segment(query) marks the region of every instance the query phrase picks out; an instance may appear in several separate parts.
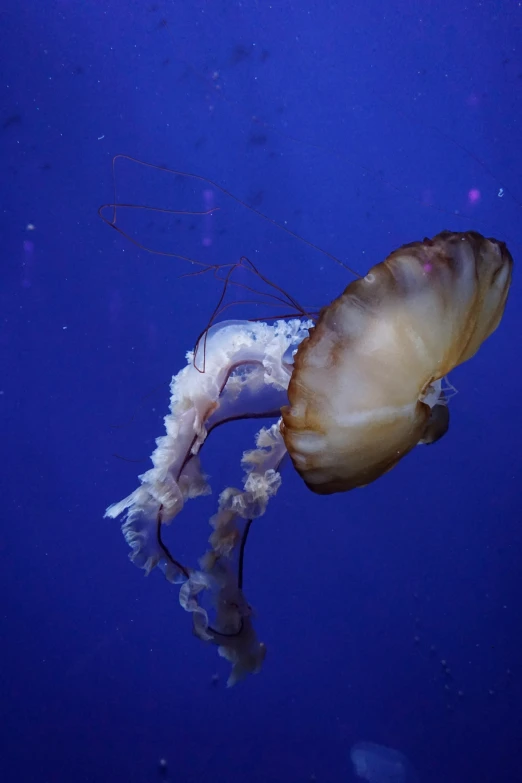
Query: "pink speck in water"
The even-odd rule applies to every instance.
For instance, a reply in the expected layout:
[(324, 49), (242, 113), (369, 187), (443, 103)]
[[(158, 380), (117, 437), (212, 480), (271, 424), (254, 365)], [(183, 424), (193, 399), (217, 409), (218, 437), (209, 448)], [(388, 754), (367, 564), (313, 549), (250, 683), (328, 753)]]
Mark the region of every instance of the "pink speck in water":
[(475, 188), (473, 188), (468, 191), (468, 203), (471, 204), (476, 204), (480, 201), (481, 197), (481, 194), (479, 190)]

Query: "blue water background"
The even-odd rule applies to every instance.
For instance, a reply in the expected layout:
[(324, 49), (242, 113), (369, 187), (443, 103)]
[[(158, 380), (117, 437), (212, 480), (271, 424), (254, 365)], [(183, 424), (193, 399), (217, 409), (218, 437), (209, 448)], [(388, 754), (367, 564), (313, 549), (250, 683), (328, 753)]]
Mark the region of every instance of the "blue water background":
[[(496, 783), (522, 780), (521, 581), (522, 290), (517, 264), (522, 256), (522, 8), (519, 3), (415, 2), (259, 2), (3, 1), (1, 13), (1, 350), (0, 699), (1, 730), (0, 779), (8, 783), (143, 783), (160, 779), (158, 760), (165, 757), (171, 782), (254, 783), (353, 781), (349, 748), (361, 739), (397, 748), (409, 758), (423, 783)], [(145, 469), (168, 406), (168, 384), (213, 310), (220, 288), (211, 278), (178, 277), (192, 268), (177, 259), (144, 252), (102, 223), (96, 208), (113, 199), (111, 161), (116, 152), (208, 177), (362, 273), (397, 246), (438, 232), (471, 228), (509, 242), (517, 267), (503, 324), (475, 358), (451, 376), (459, 392), (451, 402), (451, 431), (437, 446), (417, 450), (375, 485), (344, 495), (314, 497), (287, 465), (282, 489), (264, 517), (256, 521), (247, 550), (246, 587), (268, 653), (263, 672), (226, 690), (227, 665), (194, 637), (174, 591), (158, 573), (147, 578), (129, 563), (118, 523), (102, 519), (106, 506), (130, 493)], [(351, 278), (346, 269), (213, 191), (219, 211), (210, 219), (127, 213), (120, 224), (143, 244), (221, 264), (245, 255), (307, 306), (321, 306), (340, 293)], [(182, 560), (202, 552), (220, 488), (240, 481), (239, 455), (252, 445), (256, 425), (236, 422), (217, 434), (203, 454), (215, 495), (189, 504), (170, 539)], [(203, 209), (205, 185), (120, 160), (117, 165), (118, 199), (173, 209)], [(264, 315), (260, 306), (243, 307), (236, 317)]]

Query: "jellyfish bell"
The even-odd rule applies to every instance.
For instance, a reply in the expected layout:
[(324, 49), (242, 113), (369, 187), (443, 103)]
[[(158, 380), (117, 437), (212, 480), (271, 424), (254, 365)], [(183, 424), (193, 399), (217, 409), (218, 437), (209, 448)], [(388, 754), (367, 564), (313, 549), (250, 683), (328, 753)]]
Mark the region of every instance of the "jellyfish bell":
[(368, 484), (390, 469), (419, 442), (432, 442), (443, 435), (449, 424), (449, 417), (441, 411), (441, 380), (454, 368), (474, 355), (484, 340), (497, 328), (503, 313), (511, 279), (512, 257), (504, 244), (472, 232), (459, 233), (443, 232), (431, 240), (405, 245), (373, 268), (365, 278), (353, 280), (340, 297), (323, 309), (308, 337), (298, 347), (288, 391), (289, 405), (282, 408), (284, 440), (294, 465), (310, 489), (319, 494), (341, 492)]
[(406, 757), (395, 749), (369, 742), (358, 742), (351, 749), (350, 754), (355, 774), (360, 778), (370, 783), (418, 783), (418, 779), (415, 771)]
[[(252, 609), (245, 598), (243, 579), (245, 547), (252, 520), (262, 515), (281, 484), (280, 466), (288, 451), (299, 474), (313, 491), (322, 494), (345, 491), (371, 483), (389, 470), (418, 443), (432, 443), (444, 436), (449, 424), (442, 380), (453, 368), (472, 357), (501, 321), (511, 280), (512, 258), (504, 244), (472, 232), (458, 233), (443, 232), (432, 239), (404, 246), (346, 288), (343, 294), (322, 310), (317, 320), (295, 318), (271, 323), (236, 321), (215, 324), (203, 337), (204, 367), (198, 367), (194, 353), (187, 354), (187, 366), (172, 378), (170, 411), (165, 418), (166, 435), (157, 439), (151, 469), (140, 476), (140, 486), (126, 498), (107, 509), (106, 516), (124, 517), (123, 532), (131, 550), (131, 559), (147, 573), (159, 566), (171, 583), (180, 583), (180, 605), (192, 615), (195, 636), (218, 647), (218, 653), (232, 664), (229, 685), (261, 669), (267, 647), (256, 638)], [(226, 487), (219, 496), (217, 513), (210, 519), (209, 547), (196, 569), (183, 565), (173, 557), (163, 538), (163, 529), (182, 511), (187, 501), (211, 491), (198, 459), (206, 439), (213, 430), (237, 418), (277, 418), (277, 422), (258, 431), (255, 448), (243, 453), (244, 487)]]

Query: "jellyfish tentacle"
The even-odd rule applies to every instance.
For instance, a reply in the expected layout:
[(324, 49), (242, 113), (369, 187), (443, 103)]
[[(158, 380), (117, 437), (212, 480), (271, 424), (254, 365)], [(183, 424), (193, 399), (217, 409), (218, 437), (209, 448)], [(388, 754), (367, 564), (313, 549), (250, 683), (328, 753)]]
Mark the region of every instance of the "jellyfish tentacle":
[[(245, 475), (242, 491), (229, 486), (220, 494), (218, 512), (210, 520), (213, 531), (209, 539), (210, 549), (201, 560), (202, 570), (193, 573), (180, 590), (180, 605), (193, 614), (194, 633), (201, 639), (218, 645), (218, 653), (232, 664), (232, 670), (227, 684), (232, 685), (249, 673), (257, 673), (260, 669), (266, 653), (266, 646), (257, 640), (252, 618), (252, 610), (243, 593), (242, 559), (246, 534), (252, 521), (265, 513), (268, 502), (277, 492), (281, 484), (279, 468), (287, 452), (278, 422), (269, 428), (261, 428), (256, 437), (256, 448), (245, 452), (242, 459)], [(208, 592), (214, 607), (215, 617), (211, 623), (207, 612), (201, 604), (204, 591)]]
[[(141, 486), (127, 497), (107, 509), (106, 516), (114, 518), (124, 514), (123, 533), (131, 548), (131, 559), (148, 573), (159, 563), (169, 566), (157, 529), (158, 511), (161, 505), (161, 524), (168, 524), (179, 514), (187, 500), (210, 492), (197, 457), (210, 429), (231, 418), (255, 417), (273, 414), (284, 399), (290, 375), (281, 358), (291, 346), (297, 346), (307, 334), (312, 322), (295, 319), (289, 321), (280, 321), (273, 325), (240, 321), (225, 322), (209, 329), (206, 342), (206, 373), (197, 372), (193, 364), (193, 353), (187, 354), (187, 366), (172, 379), (170, 412), (165, 418), (166, 435), (157, 439), (156, 448), (152, 456), (153, 467), (140, 476)], [(182, 581), (186, 576), (178, 569), (170, 567), (165, 572), (172, 581)]]

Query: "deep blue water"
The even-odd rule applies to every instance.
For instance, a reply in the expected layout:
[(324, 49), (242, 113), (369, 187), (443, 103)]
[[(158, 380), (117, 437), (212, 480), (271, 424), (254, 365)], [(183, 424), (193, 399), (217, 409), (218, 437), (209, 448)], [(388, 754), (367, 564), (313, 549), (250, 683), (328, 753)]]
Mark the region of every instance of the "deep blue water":
[[(521, 558), (521, 285), (517, 265), (522, 253), (522, 6), (516, 2), (273, 2), (268, 0), (171, 2), (3, 1), (0, 13), (2, 158), (0, 333), (2, 434), (0, 569), (2, 584), (0, 694), (0, 779), (9, 783), (145, 783), (161, 779), (157, 762), (165, 757), (171, 783), (337, 783), (354, 780), (349, 748), (361, 740), (396, 748), (409, 759), (422, 783), (510, 783), (522, 780)], [(111, 159), (118, 153), (209, 178), (362, 273), (398, 246), (443, 230), (474, 230), (507, 241), (515, 259), (515, 275), (503, 323), (471, 362), (454, 371), (451, 431), (434, 448), (418, 449), (374, 485), (345, 495), (313, 496), (288, 464), (279, 495), (253, 529), (247, 552), (248, 593), (268, 655), (262, 672), (227, 690), (227, 665), (193, 636), (174, 589), (157, 573), (147, 579), (129, 563), (119, 524), (102, 518), (106, 506), (131, 492), (148, 460), (168, 406), (168, 383), (208, 320), (221, 289), (211, 277), (179, 277), (194, 269), (182, 261), (142, 250), (100, 221), (96, 209), (113, 198)], [(302, 302), (319, 307), (338, 295), (352, 278), (340, 265), (221, 195), (214, 219), (128, 211), (119, 224), (143, 246), (221, 264), (245, 255)], [(205, 185), (119, 159), (116, 174), (119, 201), (175, 209), (203, 210)], [(203, 456), (215, 490), (239, 480), (240, 453), (252, 445), (255, 425), (234, 422), (210, 441)], [(216, 494), (188, 505), (174, 537), (183, 557), (203, 548)], [(242, 306), (236, 317), (263, 315), (258, 306)]]

